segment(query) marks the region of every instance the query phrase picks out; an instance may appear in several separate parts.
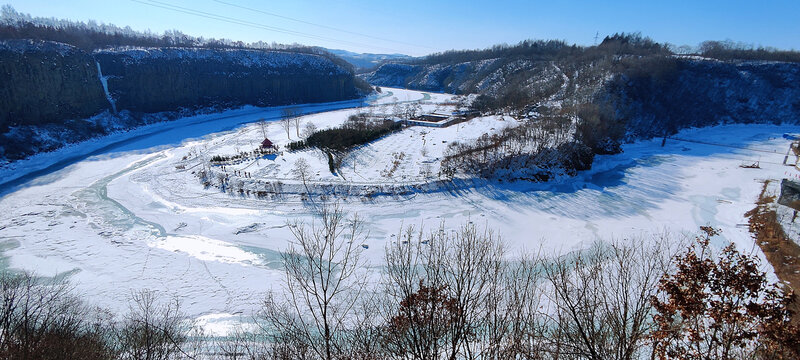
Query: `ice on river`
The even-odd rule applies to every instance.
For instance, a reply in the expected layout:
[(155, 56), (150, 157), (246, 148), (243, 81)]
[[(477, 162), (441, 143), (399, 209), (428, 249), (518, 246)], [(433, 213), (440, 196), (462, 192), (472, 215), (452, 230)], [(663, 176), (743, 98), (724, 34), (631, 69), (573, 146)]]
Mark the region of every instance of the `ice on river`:
[[(130, 291), (147, 288), (183, 298), (186, 312), (207, 322), (224, 322), (233, 315), (253, 313), (266, 291), (279, 285), (282, 274), (279, 254), (291, 240), (291, 223), (313, 221), (312, 208), (294, 198), (278, 201), (231, 195), (203, 187), (192, 174), (175, 168), (184, 156), (206, 146), (228, 146), (223, 142), (235, 131), (261, 131), (254, 125), (238, 127), (277, 110), (262, 110), (210, 126), (188, 131), (190, 135), (179, 137), (180, 128), (167, 128), (159, 135), (96, 154), (17, 186), (0, 199), (0, 246), (4, 267), (31, 270), (46, 276), (69, 275), (80, 291), (102, 306), (123, 310)], [(368, 233), (365, 253), (378, 273), (385, 245), (405, 225), (453, 228), (470, 221), (496, 230), (514, 251), (523, 249), (562, 252), (578, 249), (599, 238), (634, 238), (643, 234), (667, 231), (677, 235), (694, 233), (700, 225), (713, 225), (723, 229), (722, 241), (733, 241), (746, 251), (754, 248), (745, 224), (744, 213), (752, 208), (764, 179), (779, 179), (795, 169), (781, 164), (789, 143), (780, 136), (783, 132), (800, 132), (798, 127), (758, 125), (732, 125), (682, 131), (678, 137), (718, 144), (712, 145), (671, 140), (662, 148), (660, 139), (625, 145), (623, 154), (598, 157), (592, 170), (580, 173), (577, 177), (544, 184), (477, 183), (459, 190), (415, 194), (411, 196), (340, 200), (346, 211), (364, 216)], [(421, 92), (384, 88), (396, 95), (378, 101), (405, 101), (425, 98)], [(334, 110), (318, 115), (321, 123), (331, 116), (339, 119), (356, 110)], [(739, 165), (760, 160), (761, 169), (745, 169)], [(446, 95), (432, 94), (433, 102), (447, 100)], [(18, 164), (17, 170), (26, 172), (26, 164)], [(29, 169), (41, 168), (41, 159)], [(191, 128), (196, 120), (183, 120)], [(63, 152), (74, 156), (77, 149)], [(96, 151), (96, 143), (85, 150)]]

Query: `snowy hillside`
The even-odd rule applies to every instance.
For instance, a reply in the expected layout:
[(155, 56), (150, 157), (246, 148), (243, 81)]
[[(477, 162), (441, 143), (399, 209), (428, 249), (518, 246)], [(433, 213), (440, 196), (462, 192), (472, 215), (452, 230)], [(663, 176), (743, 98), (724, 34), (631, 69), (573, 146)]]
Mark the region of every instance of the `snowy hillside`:
[[(605, 126), (620, 126), (624, 128), (624, 141), (669, 135), (686, 128), (733, 123), (800, 123), (800, 62), (739, 60), (719, 60), (711, 58), (676, 56), (661, 48), (654, 50), (636, 48), (618, 49), (612, 43), (586, 48), (567, 47), (556, 43), (551, 50), (537, 50), (537, 45), (520, 44), (515, 47), (436, 54), (428, 58), (385, 64), (374, 71), (359, 75), (374, 85), (397, 86), (428, 91), (442, 91), (460, 94), (480, 94), (482, 99), (475, 106), (485, 113), (510, 114), (523, 118), (533, 113), (557, 114), (565, 109), (573, 112), (587, 104), (604, 108), (613, 116), (604, 120)], [(496, 53), (509, 53), (504, 57), (495, 57)]]

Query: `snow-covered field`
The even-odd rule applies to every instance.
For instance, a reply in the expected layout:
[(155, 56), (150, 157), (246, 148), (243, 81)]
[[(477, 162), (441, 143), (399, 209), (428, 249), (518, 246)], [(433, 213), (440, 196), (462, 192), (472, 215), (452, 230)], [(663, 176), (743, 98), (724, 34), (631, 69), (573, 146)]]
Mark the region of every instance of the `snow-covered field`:
[[(225, 167), (208, 161), (215, 156), (229, 156), (251, 151), (259, 147), (265, 135), (282, 150), (288, 143), (300, 139), (292, 127), (289, 137), (279, 123), (271, 123), (263, 127), (257, 124), (245, 127), (212, 140), (190, 144), (171, 154), (178, 158), (143, 170), (139, 176), (142, 182), (158, 181), (161, 185), (155, 190), (171, 192), (181, 191), (171, 184), (188, 182), (187, 174), (198, 174), (201, 170), (210, 185), (217, 189), (222, 189), (222, 178), (229, 191), (247, 190), (248, 194), (263, 191), (297, 194), (309, 192), (319, 195), (335, 191), (340, 194), (362, 196), (367, 193), (393, 194), (403, 190), (418, 188), (427, 191), (436, 191), (441, 187), (438, 181), (443, 154), (449, 143), (456, 140), (473, 140), (486, 133), (492, 134), (518, 122), (512, 118), (484, 117), (442, 128), (412, 126), (390, 134), (372, 143), (356, 148), (343, 157), (341, 167), (335, 174), (330, 171), (326, 153), (317, 149), (309, 149), (291, 152), (283, 151), (265, 156), (250, 155), (245, 158), (227, 162)], [(301, 124), (312, 123), (319, 129), (337, 127), (359, 110), (342, 110), (301, 117)], [(296, 172), (297, 161), (304, 161), (309, 167), (305, 182)], [(434, 105), (424, 105), (423, 109), (433, 109)], [(280, 190), (275, 189), (279, 182)]]
[[(281, 151), (276, 158), (257, 158), (252, 156), (226, 165), (225, 174), (233, 177), (233, 181), (277, 180), (292, 183), (300, 183), (298, 176), (293, 173), (294, 163), (300, 159), (305, 159), (311, 167), (307, 183), (330, 184), (382, 184), (412, 182), (424, 182), (432, 178), (421, 173), (424, 164), (432, 163), (431, 172), (438, 173), (440, 159), (449, 141), (456, 139), (474, 139), (485, 133), (493, 133), (515, 121), (510, 118), (498, 120), (492, 116), (444, 128), (436, 128), (413, 126), (388, 135), (377, 141), (358, 148), (345, 157), (339, 172), (334, 175), (329, 170), (327, 155), (315, 149), (293, 152)], [(175, 153), (185, 160), (181, 162), (170, 161), (168, 165), (190, 168), (203, 168), (214, 155), (231, 156), (258, 148), (265, 136), (282, 150), (291, 142), (303, 139), (303, 130), (309, 123), (319, 130), (341, 126), (349, 116), (361, 112), (371, 111), (376, 114), (391, 114), (394, 106), (384, 105), (392, 102), (407, 103), (407, 90), (387, 89), (386, 94), (376, 105), (366, 109), (349, 109), (308, 115), (300, 118), (300, 137), (293, 122), (288, 133), (279, 122), (268, 123), (264, 126), (253, 124), (217, 137), (212, 140), (189, 144)], [(436, 105), (453, 100), (453, 96), (442, 94), (429, 94), (423, 96), (420, 108), (422, 112), (443, 111), (453, 111), (452, 106)], [(392, 169), (393, 160), (399, 157), (403, 159), (397, 169)], [(216, 174), (223, 173), (219, 166), (206, 167)], [(246, 172), (248, 176), (240, 175)]]
[[(298, 197), (257, 199), (204, 188), (193, 172), (204, 164), (192, 158), (249, 149), (263, 137), (261, 125), (249, 124), (260, 118), (275, 119), (279, 109), (251, 109), (206, 122), (192, 118), (129, 134), (154, 133), (100, 152), (104, 140), (37, 157), (0, 172), (0, 183), (6, 183), (13, 173), (29, 182), (0, 187), (0, 245), (3, 267), (31, 270), (43, 275), (67, 274), (83, 293), (102, 306), (124, 311), (126, 297), (135, 289), (148, 288), (182, 297), (188, 314), (219, 324), (254, 311), (266, 290), (280, 285), (279, 253), (292, 238), (287, 222), (313, 220), (312, 208)], [(683, 131), (677, 137), (722, 145), (712, 145), (670, 140), (661, 148), (661, 139), (626, 145), (623, 154), (597, 157), (593, 169), (576, 177), (543, 184), (508, 184), (476, 182), (449, 190), (367, 198), (355, 196), (339, 200), (345, 210), (365, 217), (368, 234), (365, 253), (378, 273), (385, 246), (404, 225), (453, 228), (468, 221), (497, 230), (511, 248), (563, 252), (577, 249), (598, 238), (629, 238), (666, 231), (677, 235), (694, 233), (701, 224), (723, 228), (722, 241), (735, 241), (741, 249), (754, 250), (743, 214), (753, 208), (763, 179), (779, 179), (796, 170), (781, 164), (790, 143), (780, 137), (784, 132), (800, 132), (797, 126), (735, 125)], [(345, 163), (339, 178), (330, 174), (325, 159), (313, 151), (282, 154), (273, 160), (265, 159), (236, 165), (237, 170), (250, 172), (253, 180), (266, 177), (295, 183), (290, 165), (300, 157), (311, 159), (313, 182), (357, 182), (369, 183), (425, 181), (422, 160), (439, 158), (447, 142), (460, 138), (472, 138), (501, 128), (511, 121), (484, 118), (443, 129), (409, 128), (357, 150)], [(381, 104), (427, 99), (426, 110), (451, 96), (385, 88), (383, 97), (370, 101)], [(303, 117), (320, 128), (335, 126), (357, 110), (334, 110)], [(31, 180), (24, 175), (55, 162), (95, 152), (91, 156)], [(269, 123), (267, 136), (280, 144), (290, 141), (278, 123)], [(391, 176), (385, 176), (388, 164), (400, 152), (407, 154)], [(760, 161), (760, 169), (740, 168), (740, 164)]]

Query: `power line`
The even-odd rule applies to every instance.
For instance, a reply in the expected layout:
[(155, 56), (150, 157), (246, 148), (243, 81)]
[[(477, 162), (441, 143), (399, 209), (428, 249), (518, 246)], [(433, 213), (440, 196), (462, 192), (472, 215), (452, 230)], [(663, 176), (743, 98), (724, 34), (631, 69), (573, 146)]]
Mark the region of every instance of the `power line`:
[[(305, 33), (288, 29), (266, 25), (221, 15), (213, 14), (202, 11), (170, 4), (155, 0), (148, 0), (144, 1), (138, 0), (131, 0), (139, 3), (193, 15), (212, 19), (271, 31), (286, 34), (305, 37), (317, 40), (324, 40), (344, 43), (352, 45), (363, 46), (378, 48), (382, 47), (375, 46), (331, 38), (323, 36)], [(383, 48), (383, 49), (394, 51), (393, 49)]]
[(215, 2), (226, 5), (250, 11), (297, 22), (320, 27), (353, 35), (356, 35), (368, 38), (384, 41), (407, 45), (411, 46), (431, 49), (435, 49), (435, 48), (422, 45), (419, 45), (401, 41), (384, 38), (362, 33), (347, 30), (311, 22), (278, 14), (244, 6), (219, 0), (214, 0)]
[(154, 0), (131, 0), (131, 1), (150, 6), (169, 10), (196, 16), (230, 23), (260, 29), (286, 34), (304, 37), (319, 40), (331, 41), (336, 42), (359, 46), (385, 50), (395, 52), (400, 52), (394, 49), (337, 39), (311, 34), (301, 32), (252, 22), (226, 16), (213, 14), (202, 11), (170, 4)]

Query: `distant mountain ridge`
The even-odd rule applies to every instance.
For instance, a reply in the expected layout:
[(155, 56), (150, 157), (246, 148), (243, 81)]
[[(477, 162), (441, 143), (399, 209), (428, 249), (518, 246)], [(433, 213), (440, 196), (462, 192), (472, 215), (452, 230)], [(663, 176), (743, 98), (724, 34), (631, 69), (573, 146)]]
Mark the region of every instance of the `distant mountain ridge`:
[(333, 49), (325, 49), (329, 52), (343, 59), (353, 65), (356, 69), (356, 71), (361, 71), (374, 69), (384, 63), (392, 61), (405, 61), (413, 59), (411, 56), (402, 54), (383, 54), (361, 53), (357, 53), (345, 50)]

